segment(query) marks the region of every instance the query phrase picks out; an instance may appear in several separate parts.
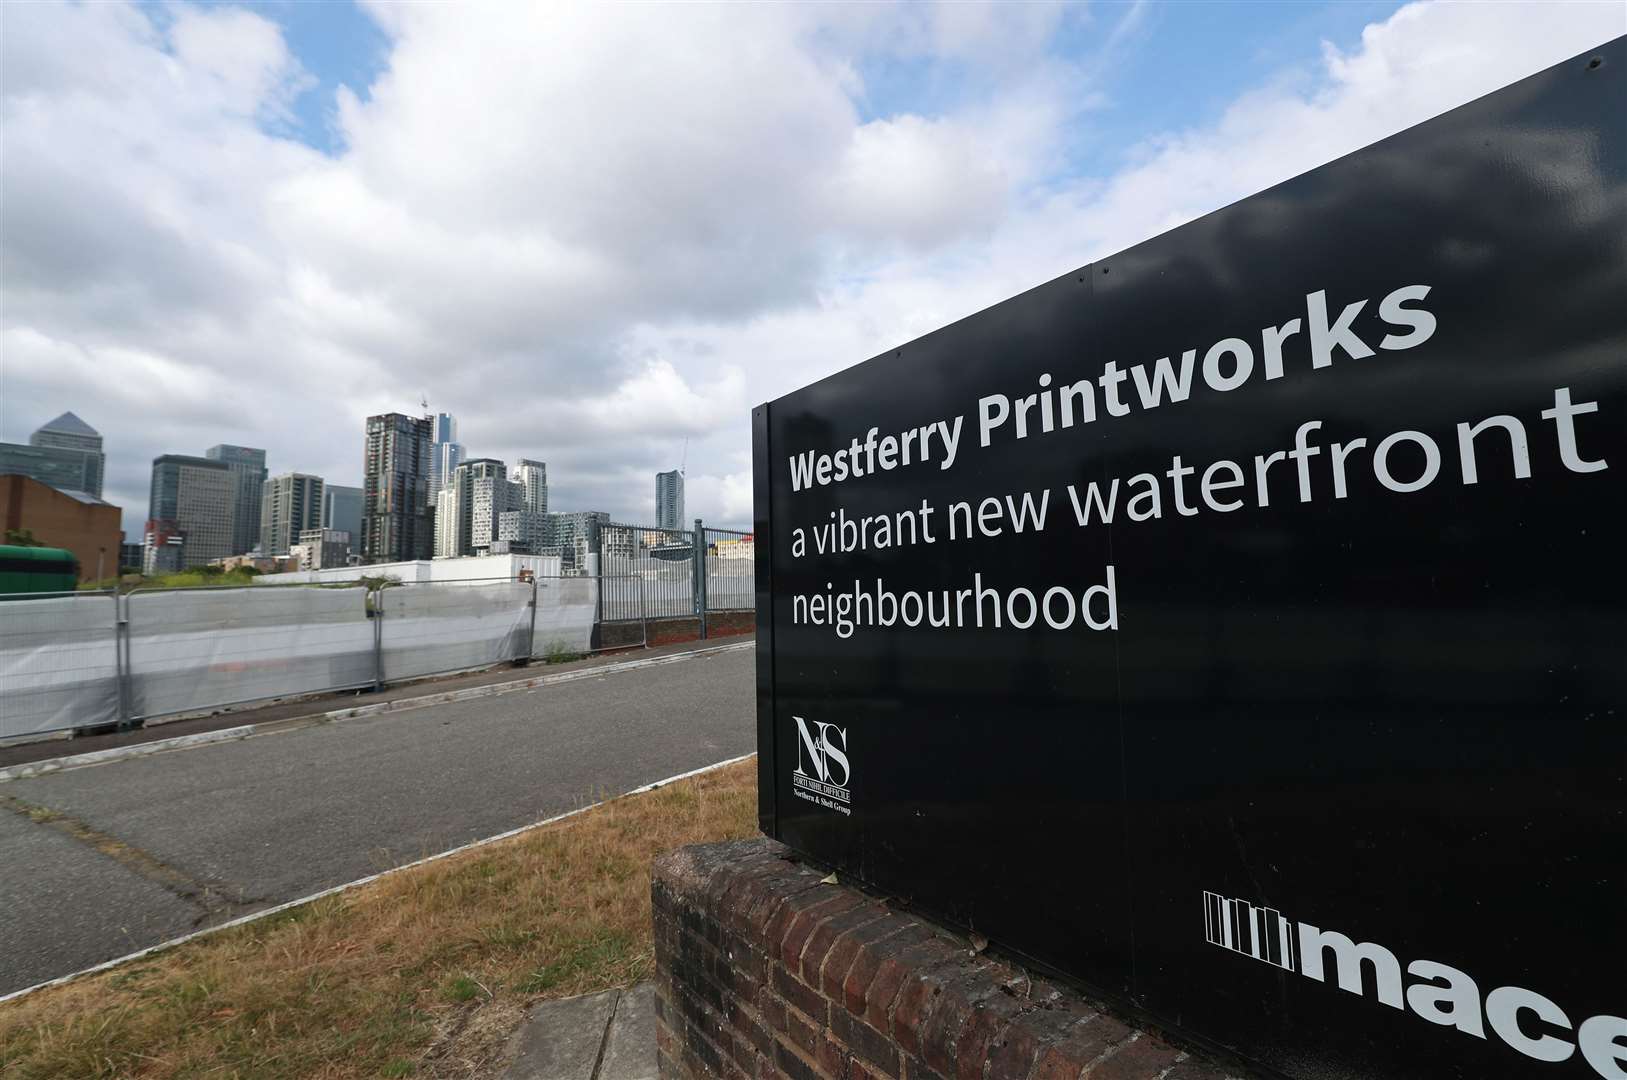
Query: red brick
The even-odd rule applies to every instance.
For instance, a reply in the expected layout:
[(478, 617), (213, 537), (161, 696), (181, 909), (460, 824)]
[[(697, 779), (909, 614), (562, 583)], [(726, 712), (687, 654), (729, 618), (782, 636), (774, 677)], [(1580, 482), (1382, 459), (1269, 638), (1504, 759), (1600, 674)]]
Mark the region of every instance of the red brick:
[(955, 1052), (957, 1080), (981, 1080), (992, 1046), (1020, 1012), (1020, 1004), (1008, 995), (1001, 993), (975, 1003), (972, 1015), (962, 1030)]
[(992, 986), (982, 990), (971, 990), (964, 984), (951, 983), (943, 988), (922, 1030), (920, 1056), (924, 1063), (938, 1074), (944, 1076), (953, 1075), (955, 1070), (955, 1052), (961, 1032), (974, 1015), (975, 1004), (999, 990)]
[(886, 909), (872, 903), (862, 903), (853, 909), (825, 920), (810, 936), (802, 952), (800, 972), (803, 981), (814, 987), (821, 987), (821, 968), (834, 943), (844, 934), (878, 919), (886, 914)]
[(765, 924), (764, 937), (765, 950), (773, 959), (781, 955), (780, 944), (796, 920), (805, 912), (842, 894), (828, 887), (821, 887), (784, 895), (778, 898)]
[(776, 967), (772, 974), (771, 984), (775, 992), (789, 1005), (793, 1006), (822, 1024), (827, 1021), (829, 1009), (826, 1001), (818, 992), (802, 983), (784, 969)]
[(766, 1025), (776, 1031), (783, 1032), (787, 1031), (787, 1005), (771, 988), (765, 988), (758, 993), (758, 1010)]
[(815, 1067), (794, 1049), (786, 1044), (781, 1043), (776, 1046), (774, 1057), (774, 1063), (778, 1070), (791, 1080), (823, 1080)]
[(903, 982), (892, 1011), (892, 1023), (891, 1030), (894, 1038), (906, 1053), (919, 1055), (921, 1034), (927, 1015), (936, 1002), (936, 997), (941, 991), (941, 987), (917, 974)]
[(1036, 1027), (1024, 1022), (1026, 1018), (1020, 1017), (1005, 1028), (989, 1047), (987, 1073), (990, 1078), (1026, 1078), (1030, 1072), (1040, 1049), (1040, 1036)]
[(1112, 1017), (1102, 1014), (1081, 1016), (1066, 1029), (1063, 1037), (1041, 1054), (1033, 1072), (1033, 1080), (1071, 1080), (1080, 1076), (1084, 1067), (1100, 1058), (1112, 1047), (1128, 1039), (1133, 1034), (1130, 1029)]
[(1179, 1051), (1153, 1036), (1140, 1035), (1118, 1046), (1110, 1055), (1083, 1074), (1091, 1080), (1148, 1080), (1176, 1063), (1183, 1056)]
[(738, 1000), (731, 1000), (726, 1015), (726, 1020), (735, 1033), (738, 1041), (749, 1044), (757, 1049), (766, 1051), (771, 1047), (773, 1038), (766, 1027), (750, 1008)]
[(851, 1057), (844, 1045), (827, 1033), (819, 1042), (815, 1050), (815, 1058), (820, 1070), (832, 1080), (848, 1080)]
[(918, 1058), (906, 1057), (903, 1062), (903, 1066), (901, 1076), (903, 1080), (945, 1080), (942, 1076)]
[(928, 969), (958, 958), (956, 953), (933, 936), (889, 956), (879, 965), (874, 979), (865, 993), (865, 1019), (881, 1030), (891, 1030), (894, 1002), (899, 999), (907, 983), (919, 978)]
[(657, 1050), (663, 1080), (724, 1076), (737, 1080), (1090, 1080), (1230, 1080), (1236, 1076), (1091, 1010), (1077, 994), (1006, 964), (968, 956), (966, 949), (914, 915), (890, 910), (853, 890), (821, 883), (820, 872), (784, 857), (785, 849), (765, 839), (705, 846), (658, 858), (651, 886), (652, 921), (657, 967)]
[(883, 940), (905, 929), (910, 924), (889, 912), (882, 917), (842, 935), (833, 945), (824, 963), (820, 985), (826, 996), (834, 1000), (843, 1000), (846, 978), (861, 950), (866, 946)]
[(901, 929), (888, 937), (861, 945), (843, 982), (842, 999), (849, 1011), (858, 1016), (867, 1012), (867, 993), (881, 966), (886, 960), (907, 948), (930, 938), (931, 930), (917, 920), (907, 920)]
[(818, 1045), (823, 1041), (825, 1029), (822, 1024), (808, 1020), (795, 1011), (790, 1011), (787, 1016), (787, 1038), (810, 1058), (816, 1057)]
[(887, 1076), (897, 1076), (900, 1069), (900, 1058), (897, 1045), (882, 1032), (841, 1009), (832, 1009), (831, 1014), (831, 1033), (859, 1058), (863, 1059), (873, 1071), (878, 1071)]
[(850, 892), (839, 892), (795, 915), (788, 924), (785, 935), (780, 947), (779, 955), (786, 967), (793, 973), (801, 972), (800, 960), (805, 944), (814, 932), (831, 917), (853, 909), (863, 903), (863, 898)]

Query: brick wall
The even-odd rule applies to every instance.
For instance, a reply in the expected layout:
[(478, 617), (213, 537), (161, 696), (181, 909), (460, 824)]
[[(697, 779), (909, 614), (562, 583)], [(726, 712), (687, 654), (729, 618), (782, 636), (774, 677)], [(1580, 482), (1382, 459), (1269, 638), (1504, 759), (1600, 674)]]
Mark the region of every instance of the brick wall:
[(79, 561), (81, 581), (95, 579), (99, 561), (104, 578), (118, 575), (123, 536), (120, 509), (105, 503), (84, 503), (31, 478), (9, 474), (0, 477), (0, 529), (30, 529), (36, 540), (46, 546), (64, 548), (72, 552)]
[[(694, 616), (650, 618), (647, 623), (648, 645), (655, 646), (700, 640), (700, 621)], [(707, 619), (707, 638), (718, 638), (755, 633), (755, 611), (750, 611), (708, 612)], [(609, 648), (638, 645), (644, 630), (639, 621), (597, 624), (595, 643), (598, 648)]]
[(1218, 1080), (1244, 1075), (1203, 1061), (1092, 1006), (1082, 996), (974, 951), (967, 940), (846, 886), (824, 883), (822, 872), (790, 860), (788, 849), (765, 838), (681, 849), (657, 859), (652, 883), (660, 1069), (663, 1078), (736, 1077), (824, 1080)]

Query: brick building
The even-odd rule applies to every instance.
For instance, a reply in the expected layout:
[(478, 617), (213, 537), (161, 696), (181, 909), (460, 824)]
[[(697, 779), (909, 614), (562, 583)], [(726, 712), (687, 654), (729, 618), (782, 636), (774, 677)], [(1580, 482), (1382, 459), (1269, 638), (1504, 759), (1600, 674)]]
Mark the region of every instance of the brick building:
[(122, 538), (121, 509), (86, 493), (61, 491), (28, 476), (7, 474), (0, 476), (0, 515), (3, 519), (3, 531), (28, 530), (39, 543), (72, 551), (80, 563), (80, 580), (95, 580), (99, 570), (102, 577), (112, 577), (119, 572)]

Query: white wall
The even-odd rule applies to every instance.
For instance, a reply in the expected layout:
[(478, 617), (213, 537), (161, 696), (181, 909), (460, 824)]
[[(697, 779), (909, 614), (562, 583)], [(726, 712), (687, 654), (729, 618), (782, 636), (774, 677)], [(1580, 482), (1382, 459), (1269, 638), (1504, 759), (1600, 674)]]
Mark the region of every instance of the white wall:
[(516, 578), (522, 569), (528, 569), (539, 578), (559, 577), (563, 561), (556, 556), (506, 554), (485, 556), (412, 561), (260, 575), (254, 579), (256, 584), (307, 584), (355, 581), (365, 577), (392, 577), (404, 582), (419, 582), (485, 579)]

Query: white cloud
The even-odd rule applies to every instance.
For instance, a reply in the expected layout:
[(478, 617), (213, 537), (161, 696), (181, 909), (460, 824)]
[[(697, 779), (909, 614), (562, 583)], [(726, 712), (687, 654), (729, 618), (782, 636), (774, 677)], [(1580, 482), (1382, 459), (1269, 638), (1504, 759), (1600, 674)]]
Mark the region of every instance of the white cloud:
[[(748, 407), (1439, 112), (1622, 32), (1615, 5), (1412, 5), (1366, 31), (1358, 48), (1326, 51), (1319, 80), (1280, 86), (1269, 71), (1211, 127), (1160, 134), (1093, 176), (1068, 175), (1066, 148), (1103, 95), (1086, 68), (1052, 55), (1056, 33), (1086, 16), (1046, 6), (787, 5), (681, 6), (380, 5), (372, 10), (390, 39), (386, 68), (363, 98), (341, 89), (335, 102), (344, 151), (328, 158), (286, 137), (290, 105), (311, 80), (270, 20), (235, 8), (167, 7), (162, 27), (131, 5), (11, 5), (0, 44), (4, 96), (0, 438), (21, 439), (39, 421), (72, 407), (108, 436), (111, 490), (133, 526), (144, 514), (149, 459), (228, 441), (268, 447), (272, 466), (358, 481), (362, 416), (418, 400), (457, 413), (472, 452), (549, 460), (556, 505), (648, 517), (654, 472), (688, 453), (691, 512), (739, 523), (750, 514)], [(936, 107), (891, 108), (863, 73), (926, 62), (961, 89)], [(1134, 38), (1135, 13), (1096, 28), (1116, 48)]]

